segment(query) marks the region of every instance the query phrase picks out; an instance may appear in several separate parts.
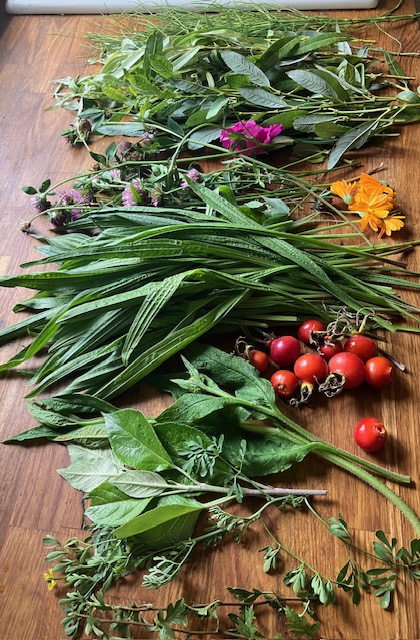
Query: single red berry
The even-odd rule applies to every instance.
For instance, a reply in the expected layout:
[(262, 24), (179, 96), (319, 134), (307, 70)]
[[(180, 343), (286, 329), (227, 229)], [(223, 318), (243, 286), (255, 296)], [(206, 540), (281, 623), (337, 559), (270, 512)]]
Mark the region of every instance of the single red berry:
[(299, 356), (301, 352), (301, 347), (299, 341), (293, 336), (286, 335), (274, 339), (269, 342), (270, 356), (273, 362), (279, 367), (284, 368), (291, 367)]
[(354, 432), (354, 437), (356, 444), (366, 451), (369, 452), (374, 452), (380, 450), (385, 444), (387, 440), (387, 433), (385, 427), (378, 419), (371, 417), (366, 417), (359, 421), (356, 426)]
[(353, 353), (365, 362), (370, 358), (376, 355), (377, 350), (376, 345), (373, 339), (369, 337), (362, 334), (355, 334), (348, 338), (344, 345), (344, 351)]
[(394, 367), (391, 361), (387, 358), (383, 356), (376, 356), (369, 359), (365, 364), (365, 378), (369, 386), (380, 389), (386, 387), (392, 382), (394, 374)]
[(297, 333), (299, 340), (306, 344), (311, 344), (311, 340), (313, 332), (322, 332), (326, 331), (326, 325), (319, 320), (315, 319), (308, 319), (303, 322), (299, 327)]
[(327, 365), (324, 359), (319, 354), (313, 353), (306, 353), (299, 357), (294, 364), (294, 372), (299, 379), (305, 382), (313, 384), (318, 383), (325, 379), (327, 372)]
[(295, 394), (300, 384), (299, 380), (295, 374), (289, 370), (277, 370), (272, 374), (270, 381), (276, 393), (280, 397), (285, 398), (289, 398)]
[(328, 361), (335, 355), (343, 351), (343, 347), (340, 341), (334, 341), (330, 342), (325, 342), (319, 346), (318, 351), (323, 358)]
[(264, 352), (256, 349), (250, 349), (248, 355), (249, 362), (261, 373), (264, 373), (268, 368), (270, 364), (270, 360), (268, 355)]
[(331, 373), (339, 373), (345, 377), (345, 382), (343, 386), (344, 389), (352, 389), (357, 387), (362, 384), (365, 374), (365, 369), (363, 361), (359, 357), (352, 353), (344, 351), (333, 356), (328, 363), (328, 368)]

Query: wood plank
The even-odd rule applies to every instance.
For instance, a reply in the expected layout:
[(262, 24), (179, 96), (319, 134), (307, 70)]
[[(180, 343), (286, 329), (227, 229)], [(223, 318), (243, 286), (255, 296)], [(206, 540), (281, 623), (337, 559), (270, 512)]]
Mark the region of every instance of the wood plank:
[[(87, 54), (85, 32), (107, 27), (108, 18), (95, 16), (3, 16), (0, 45), (2, 176), (0, 228), (0, 273), (19, 273), (21, 263), (39, 257), (33, 239), (20, 231), (20, 224), (32, 215), (28, 197), (19, 188), (27, 184), (39, 185), (48, 176), (55, 184), (91, 167), (85, 153), (60, 143), (60, 132), (70, 124), (72, 115), (62, 110), (46, 111), (53, 103), (51, 95), (55, 78), (92, 72), (84, 63)], [(46, 569), (41, 538), (50, 533), (62, 539), (81, 534), (81, 497), (55, 471), (68, 464), (66, 448), (51, 444), (31, 447), (0, 445), (1, 508), (0, 515), (0, 637), (9, 640), (55, 640), (63, 635), (60, 622), (62, 616), (57, 600), (63, 591), (49, 593), (41, 575)], [(388, 350), (408, 365), (408, 373), (399, 375), (392, 387), (377, 394), (358, 389), (326, 403), (319, 401), (301, 410), (298, 417), (304, 426), (340, 447), (357, 452), (351, 436), (352, 427), (362, 415), (380, 415), (388, 426), (392, 442), (381, 454), (369, 457), (400, 472), (411, 474), (415, 484), (396, 490), (420, 514), (418, 443), (418, 381), (420, 377), (419, 336), (401, 334), (393, 338)], [(138, 575), (130, 576), (112, 591), (112, 602), (143, 600), (161, 605), (182, 596), (188, 601), (204, 602), (225, 597), (227, 585), (285, 592), (281, 574), (268, 576), (262, 572), (262, 554), (257, 551), (271, 542), (257, 527), (249, 529), (242, 545), (226, 544), (221, 549), (198, 552), (178, 579), (155, 593), (142, 589)], [(370, 545), (378, 526), (406, 545), (412, 536), (409, 526), (389, 503), (344, 473), (311, 459), (282, 479), (307, 487), (317, 486), (329, 488), (328, 498), (316, 502), (320, 514), (327, 519), (341, 511), (360, 545)], [(357, 640), (419, 640), (420, 622), (418, 615), (418, 590), (409, 583), (396, 596), (393, 610), (384, 612), (373, 598), (365, 598), (357, 608), (343, 594), (336, 605), (318, 610), (323, 638)], [(382, 177), (395, 186), (402, 209), (407, 213), (407, 226), (398, 239), (408, 240), (420, 237), (417, 190), (420, 141), (420, 126), (406, 127), (399, 136), (363, 150), (364, 169), (370, 170), (383, 163)], [(305, 513), (283, 513), (272, 510), (266, 518), (284, 544), (332, 576), (346, 560), (342, 545)], [(23, 399), (28, 390), (25, 380), (12, 373), (0, 379), (0, 435), (3, 439), (33, 425)], [(130, 391), (123, 401), (154, 416), (170, 402), (147, 386), (140, 395)], [(11, 308), (27, 293), (12, 289), (0, 289), (0, 324), (7, 326), (16, 319)], [(419, 52), (419, 32), (417, 24), (397, 25), (386, 27), (392, 36), (404, 40), (404, 49)], [(419, 58), (406, 56), (401, 62), (407, 74), (420, 79)], [(282, 629), (273, 611), (262, 621), (268, 638)], [(397, 48), (397, 43), (373, 28), (372, 34), (386, 46)], [(413, 251), (408, 258), (409, 269), (420, 269), (419, 251)], [(1, 347), (1, 362), (13, 354), (20, 345)], [(388, 0), (366, 15), (377, 15), (395, 4)], [(402, 3), (404, 12), (414, 11), (412, 0)], [(44, 232), (47, 223), (38, 219), (34, 228)], [(291, 566), (287, 559), (282, 570)]]

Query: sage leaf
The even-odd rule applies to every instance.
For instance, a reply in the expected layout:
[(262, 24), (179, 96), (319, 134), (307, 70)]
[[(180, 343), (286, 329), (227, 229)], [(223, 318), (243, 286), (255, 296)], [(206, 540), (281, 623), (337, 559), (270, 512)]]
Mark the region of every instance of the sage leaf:
[(319, 77), (315, 72), (308, 71), (301, 69), (295, 69), (297, 70), (288, 71), (287, 76), (293, 80), (297, 85), (302, 87), (312, 93), (330, 97), (335, 100), (339, 98), (336, 91), (331, 85), (332, 84), (328, 82), (323, 78)]
[(112, 449), (119, 460), (123, 463), (136, 469), (152, 471), (156, 472), (173, 467), (172, 460), (160, 442), (155, 432), (146, 418), (139, 412), (132, 409), (124, 409), (105, 416), (105, 426)]
[(208, 143), (220, 138), (220, 134), (222, 130), (222, 127), (215, 125), (211, 125), (209, 126), (203, 127), (198, 130), (192, 132), (189, 136), (187, 145), (190, 150), (197, 150), (203, 147)]

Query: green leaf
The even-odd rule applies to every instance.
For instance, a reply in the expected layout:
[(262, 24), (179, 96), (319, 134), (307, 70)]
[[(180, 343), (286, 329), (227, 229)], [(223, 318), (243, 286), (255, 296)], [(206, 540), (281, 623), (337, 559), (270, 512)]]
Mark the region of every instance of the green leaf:
[(191, 535), (197, 519), (201, 511), (206, 508), (206, 504), (201, 504), (195, 500), (178, 497), (177, 502), (172, 498), (173, 504), (164, 504), (142, 514), (132, 520), (114, 531), (117, 538), (124, 539), (135, 535), (156, 547), (158, 547), (184, 539), (186, 539)]
[(287, 107), (288, 105), (286, 101), (274, 94), (262, 89), (255, 87), (240, 87), (238, 90), (241, 96), (250, 103), (260, 106), (266, 107), (269, 109), (275, 109)]
[(220, 117), (221, 112), (223, 111), (225, 107), (228, 103), (229, 102), (227, 98), (220, 98), (215, 100), (213, 104), (207, 111), (206, 120), (210, 120), (214, 118)]
[(71, 461), (71, 465), (62, 469), (58, 469), (58, 473), (69, 482), (72, 487), (85, 492), (91, 491), (104, 482), (108, 481), (109, 479), (117, 476), (121, 473), (122, 467), (110, 449), (91, 449), (77, 445), (69, 444), (68, 449)]
[(208, 143), (220, 138), (220, 134), (222, 130), (222, 127), (215, 125), (212, 125), (203, 127), (198, 130), (193, 132), (188, 138), (188, 148), (191, 150), (196, 150), (201, 148)]
[(167, 483), (165, 479), (157, 473), (146, 471), (129, 470), (124, 472), (119, 476), (113, 480), (113, 485), (130, 497), (137, 498), (146, 498), (157, 496), (164, 492), (165, 490), (170, 489), (171, 485)]
[(128, 496), (119, 489), (109, 482), (105, 482), (89, 493), (89, 497), (91, 501), (91, 506), (86, 509), (86, 516), (96, 524), (105, 527), (117, 527), (131, 520), (141, 514), (147, 507), (150, 502), (151, 498), (139, 500)]
[(351, 149), (355, 148), (358, 149), (368, 140), (374, 130), (378, 125), (378, 120), (369, 121), (352, 129), (346, 133), (339, 139), (330, 152), (327, 168), (329, 170), (333, 169), (344, 154)]
[(302, 87), (311, 93), (318, 94), (331, 98), (334, 100), (338, 99), (337, 92), (330, 82), (321, 77), (313, 71), (308, 71), (301, 69), (298, 69), (287, 72), (287, 76), (293, 80), (298, 85)]
[(220, 51), (221, 58), (229, 68), (236, 73), (245, 75), (252, 83), (258, 86), (270, 86), (270, 81), (263, 71), (244, 56), (235, 51), (230, 50)]
[(156, 472), (173, 467), (172, 460), (160, 442), (154, 430), (146, 418), (139, 412), (132, 409), (124, 409), (105, 416), (105, 425), (111, 446), (115, 454), (121, 462), (136, 469)]

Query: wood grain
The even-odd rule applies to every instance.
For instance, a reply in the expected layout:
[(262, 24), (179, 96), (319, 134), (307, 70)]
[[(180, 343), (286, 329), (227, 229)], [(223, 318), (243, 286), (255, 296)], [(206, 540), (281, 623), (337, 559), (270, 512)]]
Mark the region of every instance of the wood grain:
[[(106, 28), (109, 18), (94, 16), (2, 16), (0, 54), (2, 180), (0, 224), (0, 273), (20, 273), (20, 264), (37, 257), (34, 240), (20, 231), (20, 224), (32, 215), (28, 197), (19, 188), (27, 184), (39, 185), (47, 176), (55, 183), (91, 166), (85, 152), (60, 144), (60, 132), (71, 123), (71, 114), (60, 110), (45, 111), (51, 105), (54, 79), (92, 72), (84, 64), (88, 55), (85, 32)], [(55, 471), (69, 463), (65, 447), (49, 444), (29, 447), (0, 445), (1, 510), (0, 515), (0, 638), (7, 640), (56, 640), (63, 636), (58, 594), (48, 592), (41, 573), (46, 570), (42, 537), (49, 533), (63, 540), (80, 533), (82, 513), (81, 498)], [(420, 514), (418, 443), (420, 337), (401, 333), (392, 340), (389, 350), (408, 365), (408, 372), (397, 376), (394, 386), (380, 393), (369, 393), (364, 387), (333, 400), (327, 406), (316, 403), (300, 412), (299, 419), (310, 430), (339, 446), (356, 453), (351, 435), (353, 426), (362, 415), (381, 415), (392, 437), (389, 446), (374, 459), (393, 469), (413, 476), (413, 484), (396, 491)], [(178, 580), (155, 593), (144, 590), (138, 575), (131, 576), (112, 593), (112, 602), (142, 600), (162, 605), (182, 595), (187, 601), (201, 602), (225, 598), (227, 585), (285, 592), (281, 574), (266, 576), (262, 571), (262, 557), (257, 551), (268, 544), (267, 537), (256, 528), (246, 535), (243, 545), (229, 544), (220, 549), (197, 554)], [(326, 487), (329, 497), (316, 503), (320, 513), (326, 518), (342, 513), (361, 545), (371, 545), (378, 527), (407, 544), (413, 535), (408, 525), (390, 504), (347, 474), (310, 459), (284, 481), (293, 481), (296, 485)], [(321, 624), (321, 637), (340, 640), (419, 640), (418, 589), (409, 583), (396, 594), (393, 610), (383, 611), (373, 598), (366, 597), (357, 608), (343, 594), (336, 605), (317, 611)], [(369, 171), (383, 162), (382, 177), (396, 187), (400, 204), (407, 216), (407, 226), (400, 239), (420, 238), (418, 197), (420, 125), (406, 127), (400, 135), (363, 151), (364, 168)], [(319, 524), (304, 513), (284, 514), (272, 511), (267, 518), (284, 544), (332, 577), (345, 561), (344, 549)], [(0, 379), (0, 435), (3, 439), (33, 425), (23, 399), (27, 389), (24, 379), (12, 373)], [(169, 401), (147, 387), (140, 397), (130, 393), (126, 403), (156, 415)], [(10, 325), (15, 319), (12, 306), (25, 296), (26, 291), (5, 289), (0, 290), (0, 326)], [(420, 41), (417, 23), (388, 27), (391, 35), (404, 41), (404, 49), (419, 53)], [(274, 613), (264, 615), (262, 622), (267, 638), (283, 630)], [(401, 62), (407, 74), (420, 79), (420, 63), (417, 57), (405, 57)], [(397, 43), (377, 30), (370, 34), (387, 48), (397, 48)], [(420, 267), (419, 252), (415, 250), (408, 258), (409, 269)], [(1, 362), (14, 353), (20, 344), (1, 348)], [(390, 8), (395, 2), (381, 2), (376, 14)], [(414, 11), (413, 2), (406, 1), (401, 10)], [(35, 223), (40, 232), (45, 230), (45, 221)]]

